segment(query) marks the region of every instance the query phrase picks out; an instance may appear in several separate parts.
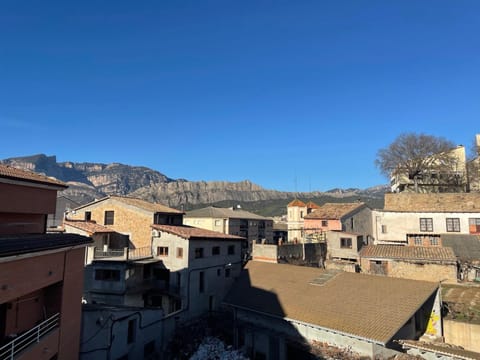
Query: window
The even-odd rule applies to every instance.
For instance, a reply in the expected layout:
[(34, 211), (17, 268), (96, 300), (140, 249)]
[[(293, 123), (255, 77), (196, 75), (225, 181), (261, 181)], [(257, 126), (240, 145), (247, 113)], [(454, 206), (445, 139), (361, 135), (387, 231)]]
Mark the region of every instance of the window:
[(204, 273), (203, 271), (199, 273), (199, 292), (202, 293), (204, 292), (205, 288), (205, 282)]
[(480, 218), (469, 218), (469, 230), (470, 234), (475, 234), (480, 233)]
[(169, 252), (169, 248), (165, 246), (160, 246), (158, 247), (157, 248), (157, 256), (168, 256)]
[(225, 269), (225, 277), (228, 278), (229, 278), (231, 274), (231, 270), (232, 269), (229, 268)]
[(217, 269), (217, 276), (221, 276), (221, 269)]
[(196, 259), (201, 258), (205, 257), (204, 256), (204, 249), (202, 248), (195, 248), (195, 257)]
[(176, 250), (176, 257), (179, 258), (183, 258), (183, 248), (181, 247), (177, 247)]
[(347, 248), (351, 249), (352, 247), (352, 239), (350, 238), (341, 238), (340, 241), (340, 247), (343, 248)]
[(91, 213), (90, 211), (86, 211), (85, 214), (85, 221), (91, 221)]
[(328, 220), (322, 220), (321, 223), (322, 228), (323, 227), (327, 227), (328, 225)]
[(218, 246), (214, 246), (212, 249), (212, 255), (220, 255), (220, 247)]
[(113, 225), (114, 223), (114, 211), (105, 211), (104, 216), (104, 225)]
[(423, 242), (422, 237), (418, 236), (415, 236), (414, 239), (414, 245), (417, 246), (422, 246), (423, 244)]
[(216, 219), (215, 222), (215, 226), (220, 226), (222, 223), (222, 221), (218, 219)]
[(108, 281), (120, 281), (120, 272), (119, 270), (107, 269), (96, 269), (95, 272), (95, 280)]
[(420, 218), (420, 231), (428, 232), (432, 232), (433, 230), (433, 219), (431, 218)]
[(300, 213), (300, 217), (303, 218), (304, 216), (304, 214), (302, 210)]
[(447, 232), (460, 232), (460, 219), (458, 218), (446, 218), (446, 228)]
[(382, 234), (386, 234), (387, 232), (387, 225), (383, 225), (382, 224), (381, 229)]
[(235, 245), (229, 245), (228, 248), (228, 255), (234, 255), (235, 253)]
[(438, 238), (433, 236), (430, 236), (429, 241), (430, 241), (430, 245), (433, 246), (438, 246), (439, 244)]
[(128, 321), (128, 326), (127, 339), (127, 343), (130, 344), (134, 342), (135, 341), (136, 323), (136, 319), (133, 319)]

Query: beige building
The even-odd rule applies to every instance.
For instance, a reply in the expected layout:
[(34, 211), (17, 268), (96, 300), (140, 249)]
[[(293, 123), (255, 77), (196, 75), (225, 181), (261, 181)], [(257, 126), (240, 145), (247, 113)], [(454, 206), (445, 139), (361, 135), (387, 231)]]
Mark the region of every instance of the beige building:
[(165, 268), (165, 278), (168, 282), (168, 289), (172, 292), (178, 294), (181, 301), (181, 311), (179, 315), (183, 319), (200, 315), (209, 311), (217, 310), (235, 278), (239, 276), (243, 264), (242, 259), (242, 250), (245, 239), (241, 237), (188, 226), (158, 225), (152, 225), (152, 251), (155, 258), (162, 261)]
[(287, 205), (287, 216), (288, 238), (288, 242), (304, 242), (304, 217), (319, 208), (319, 206), (312, 202), (305, 203), (299, 199), (295, 199)]
[(102, 225), (115, 232), (128, 236), (129, 240), (126, 247), (133, 248), (142, 248), (151, 246), (151, 230), (150, 226), (153, 224), (162, 224), (181, 225), (184, 212), (156, 203), (151, 203), (140, 199), (110, 195), (106, 197), (76, 208), (68, 214), (67, 220), (81, 220), (89, 222), (93, 222)]
[(440, 246), (441, 234), (480, 234), (480, 193), (438, 193), (432, 194), (401, 193), (397, 194), (385, 194), (385, 201), (384, 210), (372, 210), (374, 244), (389, 244), (435, 246)]
[(273, 243), (273, 219), (265, 217), (237, 208), (219, 208), (210, 206), (205, 208), (190, 211), (185, 214), (184, 219), (184, 224), (195, 227), (227, 234), (239, 236), (248, 240), (249, 252), (251, 252), (251, 242), (262, 243)]

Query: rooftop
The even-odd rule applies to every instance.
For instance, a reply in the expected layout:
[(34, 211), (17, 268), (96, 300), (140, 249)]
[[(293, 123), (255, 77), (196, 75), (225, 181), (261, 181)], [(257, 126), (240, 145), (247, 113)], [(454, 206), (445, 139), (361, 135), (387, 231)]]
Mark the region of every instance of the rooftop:
[(86, 245), (92, 242), (91, 238), (75, 234), (30, 234), (28, 235), (16, 235), (0, 236), (0, 257), (5, 257), (43, 251), (83, 245)]
[(287, 206), (288, 207), (305, 207), (306, 205), (305, 203), (298, 199), (294, 199), (294, 200), (290, 202)]
[(111, 229), (104, 226), (91, 221), (75, 220), (65, 220), (63, 225), (67, 225), (89, 233), (91, 235), (97, 233), (114, 233)]
[(401, 340), (400, 342), (404, 348), (415, 348), (420, 350), (424, 350), (430, 352), (440, 355), (448, 356), (456, 359), (473, 360), (480, 358), (480, 353), (469, 351), (457, 346), (453, 346), (448, 344), (442, 343), (433, 343), (420, 341), (408, 340)]
[(64, 188), (68, 187), (65, 183), (54, 178), (45, 176), (37, 173), (20, 169), (3, 164), (0, 164), (0, 179), (2, 178), (14, 180), (26, 181), (41, 184), (49, 185), (53, 185)]
[(370, 258), (399, 259), (400, 260), (418, 260), (441, 261), (456, 262), (456, 257), (452, 249), (448, 247), (434, 247), (408, 246), (386, 245), (367, 245), (362, 248), (359, 253), (359, 257)]
[(178, 226), (170, 225), (159, 225), (155, 224), (151, 227), (157, 230), (166, 232), (189, 240), (200, 239), (205, 239), (228, 240), (245, 240), (245, 238), (239, 236), (231, 235), (209, 230), (193, 227), (185, 225)]
[(210, 206), (203, 208), (199, 209), (190, 211), (186, 213), (185, 217), (190, 218), (196, 218), (194, 217), (203, 218), (230, 218), (241, 219), (264, 220), (271, 220), (271, 219), (240, 209), (225, 208), (221, 208)]
[(311, 282), (323, 276), (327, 271), (317, 268), (249, 261), (238, 280), (225, 299), (225, 304), (262, 313), (269, 316), (296, 320), (382, 344), (386, 344), (413, 315), (438, 289), (437, 283), (342, 272), (333, 275), (320, 285), (315, 285)]
[(140, 199), (136, 198), (113, 195), (108, 196), (103, 198), (89, 203), (81, 206), (75, 209), (80, 209), (86, 207), (96, 204), (100, 202), (106, 201), (110, 199), (117, 202), (128, 205), (132, 206), (151, 212), (158, 213), (156, 212), (162, 213), (183, 214), (184, 212), (166, 206), (158, 203), (153, 203)]
[(448, 247), (452, 248), (454, 253), (460, 260), (480, 262), (480, 236), (476, 235), (462, 234), (442, 234), (441, 237), (442, 244), (444, 247)]
[(303, 218), (308, 219), (340, 219), (345, 216), (356, 210), (366, 206), (363, 202), (356, 202), (354, 203), (326, 203)]

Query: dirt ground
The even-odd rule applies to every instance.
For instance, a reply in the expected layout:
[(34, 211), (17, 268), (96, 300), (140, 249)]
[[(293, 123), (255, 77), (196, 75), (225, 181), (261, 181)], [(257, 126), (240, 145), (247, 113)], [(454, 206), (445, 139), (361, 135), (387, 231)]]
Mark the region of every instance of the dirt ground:
[(480, 324), (480, 286), (476, 285), (452, 285), (442, 284), (442, 299), (444, 304), (444, 308), (447, 313), (443, 315), (446, 319), (450, 319), (460, 321), (471, 323)]

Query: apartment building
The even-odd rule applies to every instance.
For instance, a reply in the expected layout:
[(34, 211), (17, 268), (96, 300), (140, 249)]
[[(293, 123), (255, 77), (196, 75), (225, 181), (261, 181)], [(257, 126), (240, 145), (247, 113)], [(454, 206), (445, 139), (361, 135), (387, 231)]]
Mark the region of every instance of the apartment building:
[(0, 359), (78, 359), (79, 348), (82, 289), (85, 246), (91, 242), (90, 238), (75, 234), (46, 234), (48, 216), (55, 213), (57, 191), (67, 188), (65, 183), (38, 174), (21, 170), (0, 164), (0, 355)]

